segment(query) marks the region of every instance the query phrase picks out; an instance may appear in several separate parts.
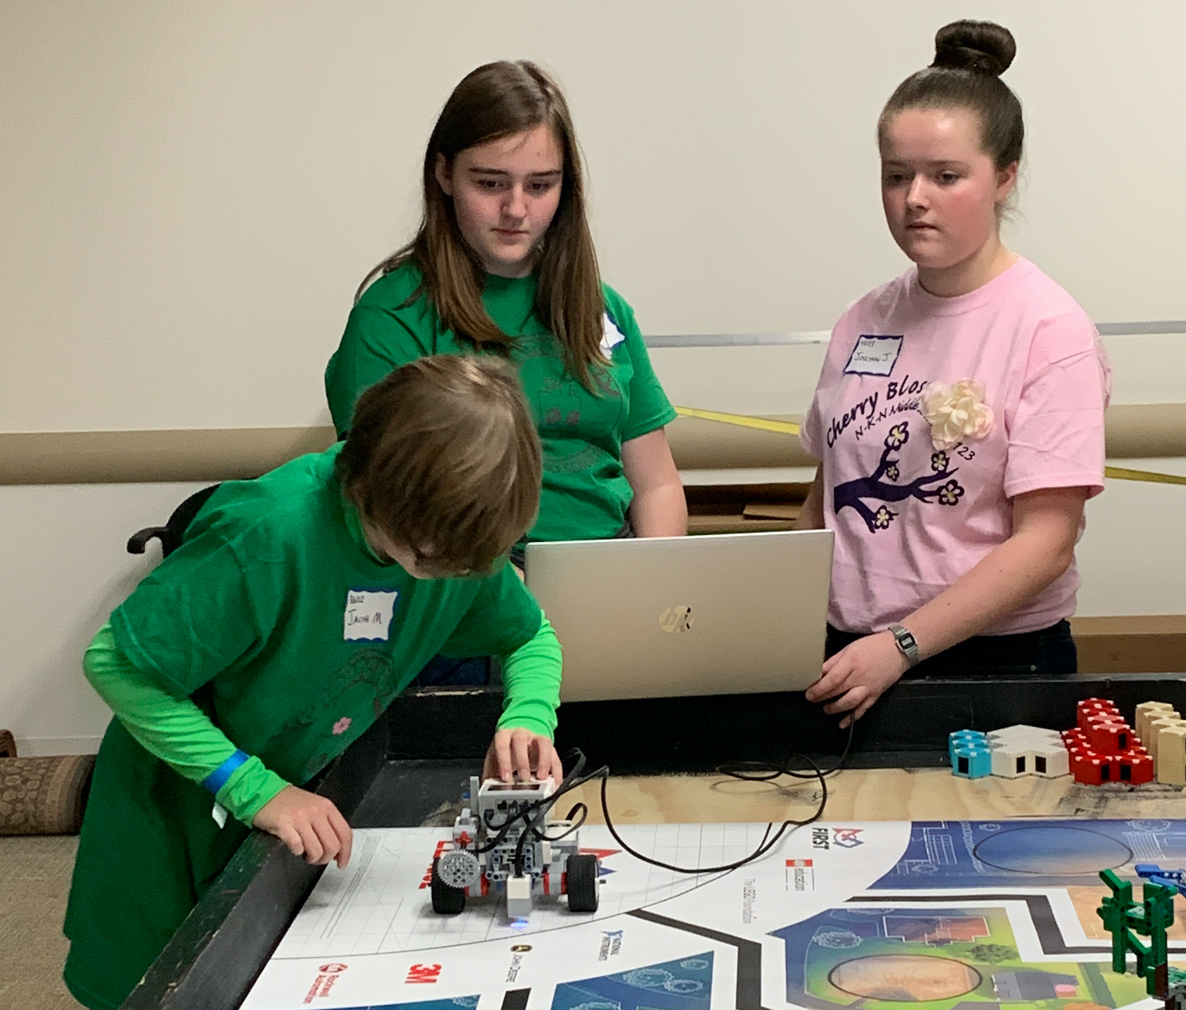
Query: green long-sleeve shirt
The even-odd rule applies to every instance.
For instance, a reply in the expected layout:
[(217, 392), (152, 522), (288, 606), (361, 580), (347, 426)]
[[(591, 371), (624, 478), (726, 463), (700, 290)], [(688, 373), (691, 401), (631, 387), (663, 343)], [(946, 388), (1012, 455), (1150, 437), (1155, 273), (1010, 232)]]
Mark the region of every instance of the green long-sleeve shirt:
[[(235, 745), (190, 698), (177, 699), (136, 668), (119, 652), (109, 622), (97, 633), (83, 660), (86, 676), (133, 737), (148, 751), (190, 780), (201, 783), (237, 750)], [(554, 700), (559, 683), (560, 647), (553, 630), (544, 616), (535, 637), (515, 651), (501, 658), (507, 700), (497, 728), (523, 727), (551, 736), (554, 725)], [(257, 812), (288, 783), (253, 755), (233, 773), (215, 795), (219, 803), (244, 824), (250, 825)]]

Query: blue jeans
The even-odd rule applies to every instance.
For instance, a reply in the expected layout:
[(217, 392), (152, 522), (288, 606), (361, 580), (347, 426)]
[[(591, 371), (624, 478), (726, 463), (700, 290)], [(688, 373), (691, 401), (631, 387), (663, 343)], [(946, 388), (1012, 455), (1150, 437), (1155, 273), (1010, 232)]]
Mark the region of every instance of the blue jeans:
[(409, 689), (440, 686), (484, 686), (490, 683), (491, 676), (491, 656), (458, 659), (441, 655), (437, 655), (431, 659), (411, 683)]

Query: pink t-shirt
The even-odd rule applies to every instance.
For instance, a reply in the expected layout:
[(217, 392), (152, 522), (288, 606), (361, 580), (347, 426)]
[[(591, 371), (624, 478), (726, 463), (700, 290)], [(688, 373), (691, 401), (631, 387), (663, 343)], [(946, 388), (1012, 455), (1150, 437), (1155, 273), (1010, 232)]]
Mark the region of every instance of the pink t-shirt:
[[(842, 630), (867, 634), (900, 620), (948, 587), (1012, 534), (1012, 496), (1037, 489), (1085, 486), (1093, 496), (1103, 489), (1104, 411), (1110, 391), (1110, 370), (1093, 324), (1073, 299), (1033, 264), (1021, 258), (1002, 274), (968, 295), (939, 299), (920, 288), (915, 268), (851, 305), (834, 329), (815, 395), (800, 432), (804, 448), (823, 463), (825, 526), (836, 531), (829, 622)], [(936, 449), (920, 403), (930, 383), (952, 384), (964, 378), (979, 381), (995, 417), (982, 438), (968, 438), (945, 451)], [(983, 634), (1019, 633), (1045, 628), (1074, 613), (1079, 578), (1075, 564), (1035, 598)]]

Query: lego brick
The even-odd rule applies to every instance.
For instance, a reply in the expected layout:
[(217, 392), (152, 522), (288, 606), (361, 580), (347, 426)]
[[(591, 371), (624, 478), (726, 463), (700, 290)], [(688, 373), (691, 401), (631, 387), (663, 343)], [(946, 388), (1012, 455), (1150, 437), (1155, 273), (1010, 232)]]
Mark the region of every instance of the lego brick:
[(1061, 741), (1051, 743), (1044, 747), (1036, 747), (1031, 751), (1030, 756), (1033, 773), (1041, 777), (1052, 778), (1063, 776), (1070, 773), (1070, 756), (1068, 751)]
[(976, 747), (966, 746), (957, 748), (952, 755), (951, 765), (953, 774), (957, 776), (972, 779), (986, 777), (992, 773), (992, 762), (991, 751), (986, 747)]
[(1120, 716), (1119, 710), (1113, 700), (1095, 697), (1092, 697), (1079, 702), (1077, 706), (1077, 715), (1081, 715), (1088, 712), (1106, 711)]
[(1071, 772), (1076, 782), (1089, 785), (1101, 785), (1106, 781), (1111, 781), (1111, 772), (1110, 763), (1102, 760), (1098, 757), (1086, 752), (1070, 754), (1070, 766)]
[(1017, 724), (987, 733), (990, 744), (1020, 744), (1032, 742), (1038, 744), (1052, 740), (1056, 741), (1060, 739), (1059, 731), (1021, 724)]
[(1173, 716), (1152, 716), (1147, 721), (1147, 735), (1143, 738), (1151, 756), (1156, 760), (1158, 736), (1162, 728), (1177, 726), (1186, 726), (1186, 720)]
[(1186, 892), (1186, 870), (1169, 868), (1164, 868), (1156, 864), (1142, 864), (1134, 865), (1133, 870), (1141, 877), (1161, 886), (1173, 888), (1181, 894)]
[(512, 875), (508, 877), (505, 884), (507, 913), (510, 918), (525, 918), (529, 916), (532, 910), (532, 879), (530, 875), (516, 877)]
[[(986, 735), (978, 731), (966, 730), (957, 731), (949, 734), (948, 751), (949, 761), (954, 771), (957, 766), (957, 750), (979, 749), (988, 750), (988, 743)], [(969, 777), (979, 777), (977, 774)]]
[(1113, 766), (1112, 780), (1129, 783), (1136, 785), (1152, 782), (1154, 778), (1154, 765), (1153, 760), (1148, 754), (1135, 754), (1131, 756), (1121, 756), (1113, 757), (1111, 762)]
[(1086, 729), (1086, 736), (1091, 747), (1098, 753), (1114, 754), (1129, 750), (1134, 733), (1127, 723), (1119, 721), (1090, 720)]
[(1154, 751), (1151, 755), (1154, 762), (1156, 780), (1160, 783), (1171, 785), (1186, 785), (1186, 724), (1160, 727), (1157, 733)]
[(1033, 773), (1033, 768), (1030, 751), (1023, 746), (1017, 747), (1002, 746), (994, 748), (991, 752), (991, 762), (992, 774), (1000, 777), (1015, 778)]
[(949, 752), (954, 745), (959, 744), (967, 746), (988, 746), (988, 740), (987, 735), (979, 731), (969, 730), (966, 729), (953, 732), (949, 734)]
[(1147, 721), (1156, 713), (1160, 715), (1178, 717), (1179, 713), (1168, 702), (1149, 701), (1138, 704), (1135, 709), (1134, 728), (1138, 736), (1144, 738), (1148, 737), (1148, 730)]

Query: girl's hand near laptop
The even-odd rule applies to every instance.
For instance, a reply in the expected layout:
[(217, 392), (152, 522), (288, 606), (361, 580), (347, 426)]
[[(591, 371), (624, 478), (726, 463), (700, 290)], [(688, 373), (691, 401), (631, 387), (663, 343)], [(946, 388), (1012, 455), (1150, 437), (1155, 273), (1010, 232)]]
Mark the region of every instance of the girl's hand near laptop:
[(846, 713), (840, 723), (840, 728), (847, 728), (849, 724), (864, 715), (888, 688), (898, 681), (909, 665), (888, 630), (857, 639), (825, 661), (821, 678), (806, 691), (807, 700), (813, 702), (828, 701), (823, 710), (828, 714)]

